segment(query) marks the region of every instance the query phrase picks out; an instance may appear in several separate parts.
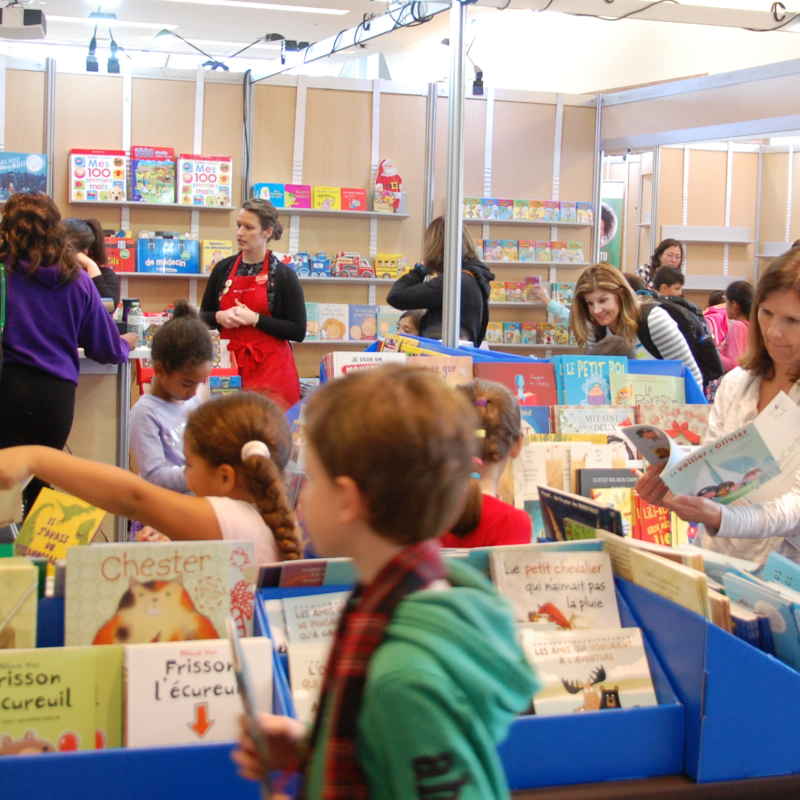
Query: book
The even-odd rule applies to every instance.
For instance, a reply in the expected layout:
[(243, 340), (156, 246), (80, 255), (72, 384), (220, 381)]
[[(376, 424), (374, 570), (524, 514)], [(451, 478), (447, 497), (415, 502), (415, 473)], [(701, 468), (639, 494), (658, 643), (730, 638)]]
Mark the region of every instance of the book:
[(573, 264), (580, 264), (584, 262), (584, 253), (582, 243), (571, 240), (566, 242), (566, 249), (563, 254), (566, 263)]
[(348, 306), (349, 312), (349, 339), (354, 340), (374, 340), (377, 338), (378, 316), (378, 306), (369, 304), (351, 304)]
[(430, 369), (438, 373), (448, 385), (457, 386), (469, 383), (473, 378), (473, 359), (469, 356), (447, 356), (419, 355), (410, 357), (408, 365)]
[(742, 604), (735, 602), (730, 602), (730, 610), (732, 625), (732, 633), (755, 647), (760, 648), (761, 644), (761, 639), (759, 621), (759, 615)]
[(552, 252), (549, 241), (544, 241), (538, 240), (534, 242), (534, 261), (542, 263), (550, 263), (553, 261)]
[(397, 330), (398, 323), (403, 311), (399, 310), (387, 305), (380, 305), (378, 312), (378, 334), (379, 338), (383, 338)]
[(12, 195), (19, 192), (40, 193), (47, 193), (48, 154), (8, 152), (0, 152), (0, 202), (5, 202)]
[(318, 303), (319, 328), (320, 332), (320, 340), (347, 340), (349, 327), (349, 312), (347, 304), (339, 303)]
[(623, 537), (598, 529), (596, 533), (598, 539), (602, 541), (610, 557), (614, 574), (627, 580), (633, 581), (633, 573), (631, 553), (635, 550), (642, 551), (693, 569), (697, 571), (703, 571), (703, 557), (696, 551), (700, 548), (682, 547), (671, 547), (633, 538)]
[(0, 650), (19, 648), (36, 648), (39, 571), (30, 559), (18, 557), (0, 558)]
[(537, 332), (535, 323), (522, 321), (521, 326), (521, 344), (537, 344)]
[(582, 202), (580, 201), (576, 203), (576, 219), (579, 224), (588, 225), (592, 225), (594, 221), (593, 207), (591, 202)]
[(506, 344), (517, 344), (521, 343), (521, 322), (503, 322), (503, 342)]
[[(566, 540), (572, 538), (564, 525), (566, 519), (577, 522), (584, 526), (583, 531), (600, 528), (622, 536), (624, 532), (621, 512), (615, 509), (582, 496), (548, 486), (539, 485), (538, 492), (545, 528), (551, 540)], [(583, 538), (596, 538), (592, 535)]]
[(495, 220), (499, 219), (499, 207), (497, 204), (497, 200), (493, 198), (480, 198), (480, 218), (487, 220)]
[(519, 405), (547, 406), (556, 404), (556, 389), (554, 368), (549, 362), (475, 362), (474, 367), (474, 374), (476, 378), (498, 382), (505, 386), (515, 397)]
[(170, 204), (175, 203), (176, 191), (176, 165), (174, 149), (169, 147), (139, 146), (135, 145), (130, 148), (129, 164), (130, 168), (130, 178), (128, 188), (128, 199), (138, 202)]
[(529, 201), (529, 219), (536, 221), (543, 221), (545, 218), (545, 214), (544, 201), (538, 200)]
[(192, 154), (179, 154), (177, 163), (178, 181), (177, 197), (180, 204), (195, 206), (225, 208), (231, 207), (233, 166), (232, 157)]
[(708, 579), (705, 573), (687, 566), (664, 559), (640, 549), (631, 549), (630, 558), (631, 580), (635, 583), (710, 620), (711, 614), (708, 593)]
[(654, 706), (658, 704), (644, 647), (641, 630), (637, 628), (610, 628), (586, 631), (543, 631), (532, 625), (522, 624), (520, 628), (520, 641), (526, 657), (539, 676), (542, 686), (533, 699), (530, 712), (540, 716)]
[(513, 220), (513, 200), (509, 199), (502, 199), (498, 198), (494, 200), (493, 212), (496, 215), (492, 218), (499, 220)]
[(465, 197), (463, 201), (463, 215), (464, 219), (481, 219), (481, 199), (473, 197)]
[(285, 208), (312, 208), (312, 193), (310, 185), (285, 184), (284, 192), (285, 204)]
[(359, 352), (335, 351), (326, 355), (323, 361), (326, 368), (327, 379), (331, 380), (345, 375), (352, 371), (377, 367), (387, 363), (404, 363), (407, 357), (405, 353), (381, 352)]
[(505, 281), (505, 293), (507, 302), (522, 303), (524, 299), (524, 283), (517, 281)]
[(577, 492), (585, 497), (591, 497), (592, 490), (603, 489), (616, 489), (620, 488), (631, 489), (636, 485), (638, 478), (635, 471), (625, 468), (582, 468), (577, 470)]
[(231, 541), (101, 544), (71, 549), (67, 555), (65, 622), (65, 641), (67, 645), (137, 643), (219, 638), (225, 631), (224, 619), (232, 615), (242, 635), (250, 635), (252, 628), (254, 582), (256, 574), (252, 543)]
[(502, 245), (500, 240), (484, 240), (483, 249), (485, 260), (489, 262), (498, 262), (502, 260)]
[(610, 384), (612, 401), (614, 405), (630, 406), (642, 406), (656, 404), (660, 406), (666, 403), (685, 404), (685, 382), (683, 378), (669, 375), (636, 374), (628, 373), (616, 373), (612, 375)]
[(314, 186), (312, 192), (312, 207), (316, 209), (329, 210), (341, 210), (341, 190), (339, 187), (325, 186)]
[(634, 416), (629, 408), (613, 406), (569, 406), (563, 405), (554, 407), (554, 417), (555, 429), (556, 433), (574, 433), (595, 432), (606, 433), (616, 435), (618, 427), (633, 424)]
[(505, 282), (499, 281), (492, 281), (490, 284), (490, 297), (489, 295), (490, 302), (506, 302), (507, 298)]
[(517, 262), (519, 259), (518, 244), (517, 240), (500, 240), (501, 256), (501, 261), (506, 262)]
[(528, 263), (532, 263), (537, 260), (535, 246), (535, 242), (531, 240), (518, 240), (518, 254), (519, 262)]
[(680, 445), (696, 446), (701, 444), (705, 438), (708, 426), (708, 418), (711, 406), (700, 404), (680, 404), (666, 403), (641, 405), (636, 407), (636, 422), (640, 424), (648, 424), (661, 428)]
[(729, 599), (721, 592), (713, 589), (709, 586), (708, 595), (710, 614), (710, 618), (713, 624), (730, 633), (733, 633), (733, 622), (731, 614), (731, 604)]
[(573, 223), (577, 223), (577, 203), (569, 201), (560, 201), (559, 206), (560, 213), (559, 214), (559, 220), (562, 222)]
[(611, 392), (611, 381), (614, 377), (625, 374), (628, 359), (623, 356), (604, 356), (564, 355), (551, 358), (554, 365), (558, 390), (558, 405), (573, 405), (607, 406), (612, 405)]
[[(126, 645), (125, 650), (125, 687), (126, 709), (124, 732), (125, 746), (132, 748), (145, 748), (206, 742), (228, 742), (239, 738), (239, 720), (242, 710), (232, 665), (230, 646), (227, 638), (199, 642), (162, 642)], [(263, 637), (241, 638), (241, 644), (247, 663), (258, 711), (265, 713), (271, 711), (272, 681), (271, 641)]]
[(121, 747), (123, 742), (123, 681), (124, 647), (110, 645), (102, 647), (92, 647), (91, 651), (95, 662), (95, 749), (103, 749)]
[(68, 551), (76, 545), (89, 545), (106, 514), (104, 510), (95, 507), (81, 499), (45, 486), (40, 492), (25, 520), (15, 544), (17, 554), (47, 558), (52, 564), (65, 557)]
[[(616, 487), (599, 487), (590, 489), (587, 496), (592, 500), (602, 505), (619, 511), (621, 517), (623, 536), (628, 537), (633, 535), (634, 519), (634, 507), (633, 503), (634, 493), (632, 488)], [(592, 538), (596, 535), (593, 528), (591, 533), (587, 533), (587, 538)], [(569, 528), (566, 532), (571, 539)]]
[(528, 220), (530, 217), (530, 208), (528, 200), (514, 199), (513, 202), (513, 220)]
[(279, 183), (261, 182), (253, 185), (252, 192), (255, 198), (267, 200), (276, 208), (283, 208), (285, 205), (285, 183)]
[(764, 566), (760, 572), (761, 579), (765, 581), (782, 584), (787, 587), (796, 591), (800, 591), (800, 566), (796, 563), (780, 553), (773, 551), (768, 556)]
[(609, 556), (604, 550), (579, 552), (546, 550), (534, 545), (525, 545), (512, 549), (494, 549), (489, 555), (491, 575), (498, 590), (510, 603), (517, 622), (537, 622), (543, 630), (581, 630), (597, 628), (617, 628), (621, 626)]
[(550, 222), (559, 222), (559, 201), (542, 201), (542, 205), (544, 212), (544, 220)]
[(487, 326), (486, 337), (486, 342), (490, 344), (502, 344), (503, 338), (503, 334), (502, 323), (494, 321), (490, 321)]
[(91, 648), (53, 647), (49, 648), (0, 650), (0, 755), (27, 755), (60, 751), (95, 750), (96, 695), (95, 690), (95, 658)]
[(634, 538), (668, 546), (672, 544), (671, 511), (661, 506), (649, 503), (636, 493), (633, 494), (633, 530), (632, 534)]
[(357, 188), (342, 188), (341, 193), (340, 206), (342, 210), (351, 211), (368, 211), (366, 190)]
[(523, 437), (526, 437), (526, 432), (538, 434), (546, 434), (551, 433), (551, 410), (549, 406), (521, 406), (520, 411)]
[(201, 240), (201, 271), (206, 274), (211, 272), (217, 262), (234, 254), (234, 242), (230, 240)]
[(319, 305), (317, 302), (313, 302), (305, 301), (306, 317), (306, 341), (320, 341)]
[(117, 272), (134, 272), (136, 268), (136, 240), (130, 237), (106, 236), (105, 239), (107, 266)]

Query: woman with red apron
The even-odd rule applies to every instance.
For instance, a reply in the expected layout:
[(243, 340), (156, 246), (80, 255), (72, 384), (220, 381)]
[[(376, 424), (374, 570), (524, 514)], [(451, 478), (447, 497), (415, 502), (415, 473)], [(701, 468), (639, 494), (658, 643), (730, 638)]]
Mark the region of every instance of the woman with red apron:
[(218, 262), (211, 273), (201, 306), (201, 313), (209, 325), (219, 328), (237, 362), (243, 389), (265, 394), (288, 408), (300, 399), (299, 380), (290, 341), (303, 341), (306, 325), (304, 296), (297, 277), (291, 268), (279, 262), (268, 248), (268, 241), (280, 238), (282, 231), (275, 208), (265, 200), (248, 200), (237, 214), (237, 244), (240, 249), (238, 254)]

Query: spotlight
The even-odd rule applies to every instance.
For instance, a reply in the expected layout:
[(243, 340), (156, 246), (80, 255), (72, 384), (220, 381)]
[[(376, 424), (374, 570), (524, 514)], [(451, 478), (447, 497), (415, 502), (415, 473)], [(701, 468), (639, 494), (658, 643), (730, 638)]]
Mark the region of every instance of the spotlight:
[(109, 28), (110, 42), (110, 55), (107, 62), (107, 72), (110, 74), (120, 74), (120, 64), (117, 56), (118, 46), (110, 29)]
[(86, 60), (86, 68), (87, 72), (99, 72), (99, 66), (96, 54), (97, 41), (96, 39), (97, 27), (95, 26), (92, 38), (90, 40), (88, 52)]
[(472, 88), (472, 92), (474, 96), (483, 96), (484, 94), (483, 73), (476, 65), (475, 70), (475, 78), (473, 82)]

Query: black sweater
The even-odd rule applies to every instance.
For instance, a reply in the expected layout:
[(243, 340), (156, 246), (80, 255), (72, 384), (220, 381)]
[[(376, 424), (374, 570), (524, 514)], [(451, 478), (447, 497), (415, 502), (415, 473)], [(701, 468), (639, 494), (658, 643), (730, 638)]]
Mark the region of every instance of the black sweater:
[[(441, 338), (443, 294), (443, 277), (438, 274), (425, 281), (423, 270), (415, 268), (397, 280), (391, 288), (387, 297), (387, 303), (400, 310), (419, 309), (428, 309), (420, 324), (420, 335), (429, 338)], [(470, 339), (477, 348), (481, 344), (485, 336), (489, 318), (489, 305), (490, 282), (495, 276), (481, 261), (466, 261), (462, 263), (460, 317), (461, 338)]]
[(119, 305), (120, 297), (120, 280), (117, 274), (112, 269), (102, 266), (99, 267), (101, 274), (93, 278), (92, 281), (100, 294), (101, 298), (112, 298), (115, 308)]
[[(303, 290), (295, 273), (291, 268), (280, 262), (272, 254), (270, 265), (269, 281), (264, 286), (264, 291), (268, 292), (271, 315), (260, 314), (255, 328), (279, 339), (301, 341), (306, 337), (306, 314)], [(219, 328), (215, 318), (216, 312), (220, 310), (219, 299), (232, 266), (238, 256), (234, 255), (220, 261), (216, 264), (209, 277), (202, 301), (200, 312), (201, 317), (211, 328)]]

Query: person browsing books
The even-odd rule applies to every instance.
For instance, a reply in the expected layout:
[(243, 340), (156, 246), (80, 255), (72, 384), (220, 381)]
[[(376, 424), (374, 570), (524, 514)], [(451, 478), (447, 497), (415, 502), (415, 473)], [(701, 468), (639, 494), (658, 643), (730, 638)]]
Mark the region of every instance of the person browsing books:
[(540, 286), (535, 290), (537, 298), (548, 306), (546, 310), (568, 325), (579, 345), (591, 350), (594, 344), (610, 333), (621, 337), (633, 348), (636, 359), (669, 359), (682, 361), (699, 387), (703, 387), (703, 377), (686, 340), (677, 324), (666, 310), (656, 305), (640, 304), (621, 272), (608, 264), (598, 264), (585, 269), (577, 279), (571, 310), (551, 299), (544, 288)]
[(288, 409), (300, 399), (299, 379), (290, 340), (302, 342), (306, 334), (306, 316), (303, 290), (294, 271), (277, 259), (268, 246), (271, 241), (280, 239), (283, 229), (274, 206), (266, 200), (250, 199), (243, 204), (236, 217), (236, 238), (239, 253), (218, 262), (211, 272), (201, 304), (201, 317), (211, 327), (219, 328), (236, 360), (244, 389), (264, 393)]
[[(72, 427), (80, 366), (78, 348), (83, 347), (87, 357), (102, 363), (123, 363), (137, 340), (135, 334), (120, 335), (91, 280), (76, 259), (58, 210), (52, 200), (44, 194), (19, 193), (11, 196), (5, 204), (0, 229), (0, 261), (5, 267), (7, 305), (3, 342), (2, 373), (0, 377), (0, 447), (28, 444), (39, 444), (60, 449), (65, 445)], [(24, 492), (25, 509), (29, 510), (44, 483), (37, 478), (29, 483)]]
[(68, 238), (76, 252), (77, 261), (86, 272), (96, 287), (101, 298), (110, 298), (113, 304), (112, 312), (118, 306), (120, 299), (120, 283), (117, 274), (107, 266), (107, 260), (104, 235), (101, 223), (96, 219), (66, 218), (64, 222)]
[(278, 405), (257, 393), (238, 393), (215, 398), (200, 406), (188, 417), (184, 437), (187, 487), (196, 497), (160, 487), (124, 469), (71, 456), (51, 448), (34, 446), (0, 449), (0, 488), (10, 487), (32, 474), (111, 513), (135, 519), (156, 530), (142, 530), (140, 540), (245, 540), (254, 542), (256, 562), (263, 563), (300, 558), (300, 546), (295, 517), (288, 504), (281, 474), (290, 454), (290, 433)]
[[(395, 281), (387, 296), (387, 303), (397, 309), (427, 309), (419, 324), (419, 335), (440, 340), (442, 333), (443, 290), (444, 286), (443, 270), (445, 239), (445, 222), (443, 217), (437, 217), (430, 224), (425, 232), (423, 262)], [(490, 282), (496, 277), (479, 259), (470, 235), (464, 227), (462, 231), (462, 248), (460, 318), (460, 337), (478, 348), (484, 340), (489, 319), (489, 304)]]
[(147, 480), (159, 486), (181, 492), (187, 492), (183, 439), (187, 418), (203, 401), (197, 394), (198, 387), (206, 382), (212, 368), (213, 346), (208, 328), (191, 306), (184, 299), (175, 302), (172, 318), (159, 328), (152, 340), (151, 355), (154, 373), (150, 393), (142, 395), (132, 409), (130, 423), (131, 447), (138, 473)]
[(530, 543), (532, 536), (531, 520), (527, 513), (497, 498), (499, 481), (509, 462), (520, 454), (523, 444), (520, 409), (517, 402), (506, 387), (498, 383), (482, 380), (476, 380), (458, 387), (457, 391), (464, 393), (477, 412), (479, 419), (479, 455), (476, 460), (465, 510), (449, 532), (439, 539), (444, 547), (479, 547)]
[[(772, 262), (760, 279), (755, 290), (747, 351), (740, 364), (723, 377), (711, 407), (705, 444), (714, 441), (749, 423), (783, 390), (794, 402), (800, 402), (800, 305), (800, 250), (792, 250)], [(644, 499), (675, 511), (682, 519), (703, 524), (702, 545), (707, 548), (763, 564), (771, 550), (776, 550), (795, 561), (800, 561), (800, 475), (796, 476), (793, 490), (763, 504), (723, 506), (705, 498), (671, 494), (660, 478), (660, 469), (651, 465), (636, 485), (637, 490)]]
[(309, 734), (298, 720), (264, 714), (258, 719), (269, 744), (270, 763), (261, 763), (251, 737), (243, 732), (234, 758), (243, 776), (258, 781), (268, 768), (303, 772), (304, 797), (311, 800), (328, 797), (380, 800), (449, 796), (465, 800), (497, 800), (510, 797), (497, 749), (515, 715), (527, 708), (538, 685), (517, 640), (512, 612), (484, 577), (464, 564), (444, 563), (436, 537), (451, 526), (463, 507), (477, 449), (477, 415), (468, 401), (428, 369), (393, 365), (349, 374), (322, 387), (309, 398), (305, 417), (308, 479), (301, 498), (301, 514), (317, 551), (324, 556), (345, 556), (353, 559), (358, 583), (343, 612), (329, 656), (317, 714)]
[(637, 268), (637, 273), (644, 283), (647, 289), (657, 289), (654, 283), (655, 272), (661, 267), (670, 267), (680, 271), (684, 261), (684, 251), (682, 243), (676, 239), (668, 238), (661, 241), (654, 251), (648, 264), (644, 264)]

